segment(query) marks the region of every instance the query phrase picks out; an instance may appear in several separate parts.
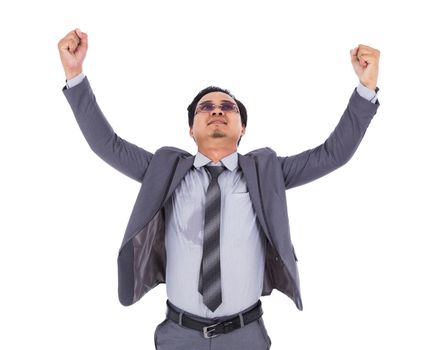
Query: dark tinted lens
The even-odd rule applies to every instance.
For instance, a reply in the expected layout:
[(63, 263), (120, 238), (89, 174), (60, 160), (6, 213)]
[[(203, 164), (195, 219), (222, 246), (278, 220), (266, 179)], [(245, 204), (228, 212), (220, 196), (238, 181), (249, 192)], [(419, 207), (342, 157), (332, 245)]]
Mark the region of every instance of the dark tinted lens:
[(211, 103), (204, 103), (200, 105), (199, 110), (205, 112), (209, 112), (213, 110), (214, 108), (213, 104)]
[(227, 112), (236, 111), (236, 105), (234, 103), (228, 102), (224, 102), (221, 104), (221, 108), (222, 110)]

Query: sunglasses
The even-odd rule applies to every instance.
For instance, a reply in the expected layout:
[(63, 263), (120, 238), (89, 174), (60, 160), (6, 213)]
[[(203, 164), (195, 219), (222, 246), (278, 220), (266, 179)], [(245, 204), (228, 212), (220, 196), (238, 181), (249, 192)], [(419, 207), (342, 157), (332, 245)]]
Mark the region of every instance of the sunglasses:
[(237, 105), (231, 102), (227, 101), (225, 101), (218, 105), (212, 103), (206, 102), (208, 103), (203, 103), (198, 106), (195, 111), (195, 114), (200, 113), (206, 113), (211, 112), (217, 108), (218, 107), (224, 112), (228, 113), (233, 112), (239, 112)]

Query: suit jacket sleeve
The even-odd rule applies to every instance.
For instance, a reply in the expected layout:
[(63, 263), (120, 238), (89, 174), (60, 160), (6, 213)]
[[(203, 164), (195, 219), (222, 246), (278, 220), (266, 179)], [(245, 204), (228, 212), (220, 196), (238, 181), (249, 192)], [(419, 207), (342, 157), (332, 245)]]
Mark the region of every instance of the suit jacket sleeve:
[[(282, 168), (286, 189), (305, 184), (327, 174), (345, 164), (353, 155), (360, 143), (366, 131), (380, 104), (378, 100), (374, 104), (359, 95), (355, 88), (347, 106), (337, 126), (324, 143), (312, 149), (307, 150), (296, 155), (285, 157), (277, 157), (280, 163)], [(376, 88), (376, 92), (380, 89)]]
[(152, 157), (151, 153), (124, 139), (116, 134), (99, 107), (94, 94), (86, 76), (80, 84), (68, 89), (65, 86), (62, 90), (71, 107), (77, 122), (84, 136), (90, 147), (100, 158), (119, 171), (133, 179), (141, 183), (150, 161)]

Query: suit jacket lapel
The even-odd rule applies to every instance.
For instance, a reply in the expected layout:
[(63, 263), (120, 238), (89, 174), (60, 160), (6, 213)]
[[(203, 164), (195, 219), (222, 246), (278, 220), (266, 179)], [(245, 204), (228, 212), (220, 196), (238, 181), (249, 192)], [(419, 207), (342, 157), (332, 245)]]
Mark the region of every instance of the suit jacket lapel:
[(165, 199), (166, 202), (168, 199), (172, 194), (178, 184), (189, 170), (192, 166), (194, 161), (195, 156), (190, 156), (192, 157), (181, 158), (179, 159), (170, 185)]
[(265, 233), (270, 243), (273, 244), (266, 222), (263, 210), (261, 203), (261, 198), (259, 186), (255, 164), (254, 160), (250, 157), (246, 157), (238, 153), (238, 161), (241, 168), (246, 181), (252, 203), (259, 222)]

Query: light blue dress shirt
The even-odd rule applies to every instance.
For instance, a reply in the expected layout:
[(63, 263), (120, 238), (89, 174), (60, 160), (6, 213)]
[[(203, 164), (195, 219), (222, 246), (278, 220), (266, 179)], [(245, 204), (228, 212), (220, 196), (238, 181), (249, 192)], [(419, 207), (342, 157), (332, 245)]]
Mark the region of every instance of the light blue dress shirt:
[[(235, 152), (222, 159), (220, 163), (214, 164), (209, 158), (198, 152), (195, 157), (193, 166), (177, 187), (170, 200), (166, 203), (165, 210), (166, 233), (165, 242), (167, 258), (166, 277), (167, 294), (170, 301), (181, 309), (200, 316), (210, 318), (238, 313), (255, 303), (261, 296), (263, 285), (265, 257), (265, 236), (260, 233), (244, 177), (238, 165), (238, 154)], [(218, 177), (221, 192), (220, 249), (222, 304), (213, 312), (208, 309), (198, 291), (198, 284), (203, 245), (206, 192), (211, 178), (204, 169), (204, 165), (217, 165), (221, 166), (221, 162), (226, 168)]]
[[(235, 314), (254, 304), (261, 296), (263, 284), (265, 261), (265, 238), (259, 228), (242, 172), (238, 165), (238, 154), (235, 152), (221, 159), (220, 163), (214, 164), (209, 158), (198, 152), (195, 157), (193, 166), (180, 183), (165, 206), (166, 222), (165, 242), (167, 258), (166, 273), (166, 283), (167, 297), (173, 304), (186, 311), (203, 317), (211, 318)], [(217, 178), (221, 191), (220, 250), (222, 303), (213, 313), (205, 306), (198, 290), (198, 285), (203, 243), (205, 195), (210, 179), (203, 166), (207, 164), (221, 166), (221, 162), (227, 169)], [(377, 100), (376, 92), (359, 83), (357, 91), (360, 95), (373, 103)], [(85, 74), (81, 73), (77, 76), (65, 82), (68, 89), (82, 82)]]

